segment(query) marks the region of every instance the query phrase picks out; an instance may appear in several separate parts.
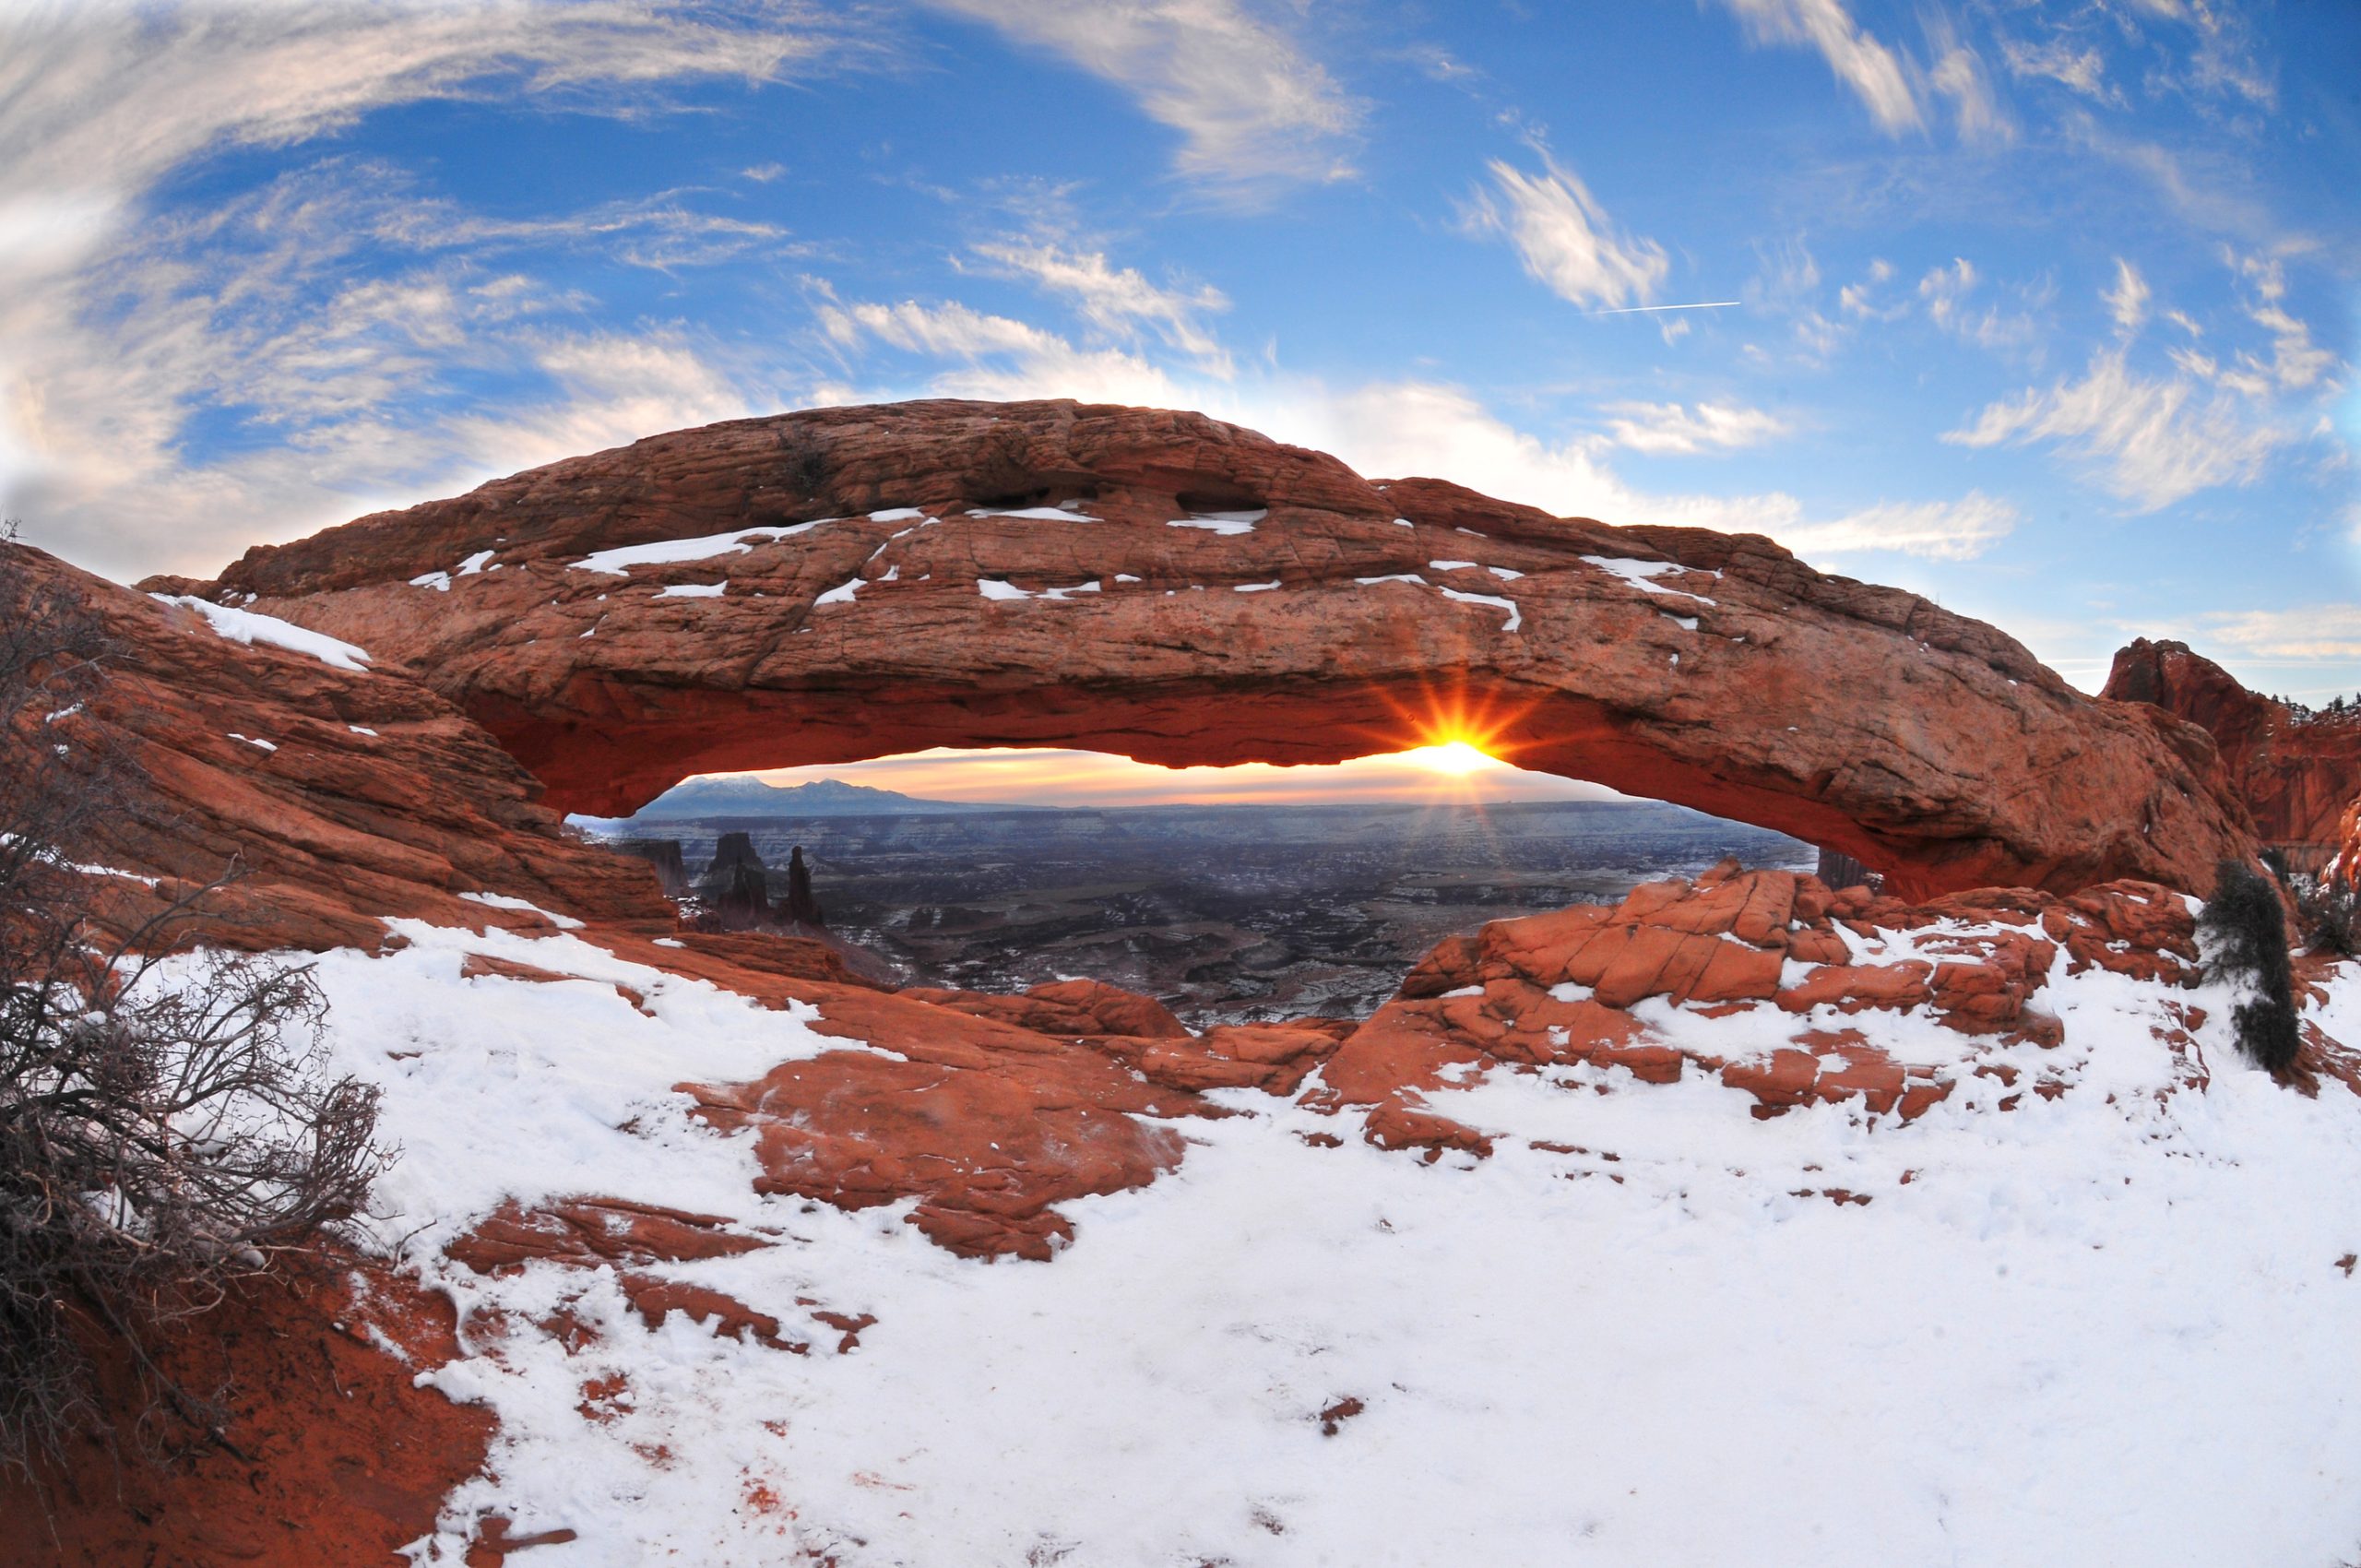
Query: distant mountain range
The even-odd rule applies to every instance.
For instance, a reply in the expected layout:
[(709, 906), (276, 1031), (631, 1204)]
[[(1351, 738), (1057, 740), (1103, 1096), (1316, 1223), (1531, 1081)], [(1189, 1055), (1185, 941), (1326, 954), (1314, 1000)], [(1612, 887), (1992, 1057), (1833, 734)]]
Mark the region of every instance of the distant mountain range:
[(626, 821), (636, 823), (721, 817), (780, 817), (870, 816), (1002, 811), (1023, 808), (998, 804), (923, 800), (884, 790), (824, 779), (790, 787), (772, 785), (753, 777), (692, 778), (659, 796)]

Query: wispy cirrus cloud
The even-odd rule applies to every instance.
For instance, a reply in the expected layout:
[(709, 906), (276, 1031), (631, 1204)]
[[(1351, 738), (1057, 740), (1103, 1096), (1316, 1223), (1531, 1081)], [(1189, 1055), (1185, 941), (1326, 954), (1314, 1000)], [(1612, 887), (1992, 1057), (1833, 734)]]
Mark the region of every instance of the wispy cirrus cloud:
[(2038, 348), (2039, 331), (2031, 315), (1983, 302), (1979, 292), (1984, 279), (1976, 267), (1964, 257), (1955, 257), (1950, 266), (1932, 268), (1918, 282), (1916, 293), (1933, 325), (1979, 347), (1999, 353), (2020, 353)]
[(2128, 260), (2118, 256), (2116, 260), (2118, 274), (2116, 284), (2102, 295), (2119, 333), (2136, 333), (2145, 322), (2152, 291), (2141, 271)]
[(1998, 100), (1981, 53), (1964, 40), (1948, 14), (1936, 10), (1926, 13), (1926, 28), (1932, 64), (1927, 73), (1927, 84), (1934, 97), (1951, 100), (1958, 135), (1965, 141), (2006, 141), (2015, 135), (2015, 125)]
[(1488, 163), (1494, 187), (1473, 196), (1464, 216), (1470, 232), (1503, 235), (1515, 249), (1527, 273), (1574, 304), (1616, 307), (1650, 302), (1668, 273), (1668, 261), (1661, 245), (1619, 232), (1581, 180), (1544, 153), (1542, 172), (1532, 175), (1501, 160)]
[[(1515, 427), (1458, 386), (1432, 381), (1388, 380), (1342, 386), (1282, 373), (1222, 380), (1197, 371), (1170, 372), (1133, 350), (1081, 346), (1055, 330), (949, 302), (844, 302), (824, 287), (815, 304), (822, 333), (865, 384), (838, 383), (826, 389), (832, 400), (927, 394), (998, 398), (1061, 397), (1199, 410), (1332, 454), (1371, 477), (1439, 476), (1513, 501), (1619, 524), (1659, 523), (1769, 534), (1819, 558), (1882, 552), (1952, 561), (1975, 558), (2007, 535), (2016, 517), (2013, 507), (1975, 493), (1961, 501), (1887, 504), (1828, 517), (1785, 493), (1730, 495), (1656, 493), (1629, 484), (1608, 465), (1600, 438), (1581, 436), (1553, 442)], [(1664, 439), (1667, 452), (1739, 445), (1767, 434), (1760, 410), (1702, 405), (1627, 406), (1626, 420), (1642, 441)], [(916, 385), (872, 362), (877, 346), (920, 358)]]
[(2013, 504), (1973, 490), (1957, 501), (1881, 503), (1824, 523), (1801, 522), (1777, 530), (1781, 543), (1807, 557), (1882, 552), (1954, 562), (1975, 559), (2012, 532), (2022, 515)]
[(1926, 113), (1902, 57), (1857, 23), (1841, 0), (1721, 0), (1739, 18), (1755, 42), (1807, 45), (1820, 53), (1835, 77), (1863, 102), (1881, 129), (1892, 136), (1923, 126)]
[(2346, 602), (2330, 602), (2268, 610), (2211, 612), (2199, 616), (2193, 639), (2221, 645), (2255, 662), (2288, 664), (2345, 662), (2361, 659), (2361, 605)]
[(1086, 322), (1110, 338), (1132, 341), (1144, 327), (1215, 374), (1230, 374), (1231, 360), (1206, 323), (1206, 318), (1228, 311), (1230, 302), (1211, 285), (1168, 287), (1153, 283), (1135, 268), (1111, 265), (1103, 250), (1086, 249), (1037, 237), (984, 242), (971, 247), (974, 255), (990, 265), (1067, 299)]
[(931, 7), (982, 22), (1024, 43), (1050, 50), (1133, 95), (1147, 116), (1181, 133), (1175, 168), (1204, 187), (1250, 200), (1285, 185), (1346, 178), (1363, 109), (1291, 33), (1238, 0), (923, 0)]
[[(1061, 333), (1005, 315), (976, 310), (959, 302), (845, 302), (825, 285), (817, 285), (816, 315), (826, 342), (851, 366), (860, 365), (873, 344), (931, 361), (923, 385), (933, 395), (1003, 400), (1066, 396), (1084, 401), (1171, 407), (1207, 407), (1206, 389), (1220, 383), (1183, 384), (1133, 348), (1081, 346)], [(818, 401), (848, 401), (903, 395), (898, 386), (866, 393), (840, 385), (825, 388)]]
[(2020, 79), (2047, 79), (2094, 101), (2119, 108), (2126, 103), (2122, 92), (2108, 80), (2104, 54), (2097, 47), (2058, 39), (2038, 42), (2011, 38), (2001, 41), (2002, 56), (2011, 75)]
[(765, 82), (881, 56), (884, 44), (871, 30), (797, 0), (755, 0), (725, 23), (700, 6), (599, 0), (564, 5), (334, 0), (303, 6), (139, 5), (127, 0), (76, 0), (11, 7), (0, 20), (0, 142), (10, 153), (0, 172), (0, 202), (124, 201), (200, 154), (235, 145), (286, 146), (330, 134), (381, 108), (492, 90), (578, 109), (617, 109), (669, 83), (721, 77)]
[[(591, 0), (576, 5), (331, 0), (303, 6), (96, 3), (16, 6), (0, 17), (0, 502), (25, 515), (36, 537), (103, 571), (209, 568), (243, 543), (338, 519), (391, 489), (463, 481), (552, 455), (550, 440), (611, 442), (655, 428), (748, 411), (741, 377), (714, 368), (712, 347), (659, 323), (628, 329), (587, 326), (584, 299), (505, 262), (512, 253), (565, 245), (668, 271), (786, 241), (775, 227), (698, 211), (680, 192), (568, 217), (492, 220), (416, 197), (395, 170), (338, 160), (205, 207), (156, 206), (151, 194), (169, 176), (225, 148), (291, 147), (342, 131), (376, 111), (430, 100), (477, 97), (610, 114), (658, 110), (677, 85), (718, 79), (762, 82), (890, 59), (874, 25), (790, 0), (765, 0), (721, 18), (706, 6)], [(599, 359), (638, 369), (629, 386), (598, 371)], [(492, 392), (513, 414), (469, 413)]]
[[(2282, 404), (2333, 394), (2336, 356), (2314, 343), (2308, 326), (2286, 310), (2284, 280), (2277, 262), (2225, 253), (2225, 259), (2250, 290), (2245, 315), (2272, 336), (2268, 358), (2252, 349), (2235, 350), (2226, 359), (2182, 343), (2165, 349), (2173, 374), (2141, 370), (2130, 361), (2136, 338), (2150, 314), (2153, 293), (2137, 267), (2118, 257), (2116, 281), (2101, 294), (2118, 330), (2115, 341), (2095, 350), (2082, 374), (1987, 404), (1971, 422), (1943, 434), (1945, 443), (1971, 447), (2053, 442), (2082, 463), (2106, 490), (2142, 511), (2154, 511), (2209, 488), (2253, 483), (2274, 452), (2296, 439), (2297, 429)], [(2175, 310), (2167, 315), (2195, 339), (2198, 324)]]
[(1614, 445), (1643, 453), (1692, 455), (1716, 449), (1729, 450), (1760, 445), (1788, 433), (1787, 422), (1760, 409), (1734, 403), (1702, 402), (1695, 404), (1631, 402), (1608, 405), (1608, 439)]
[(2058, 442), (2092, 469), (2106, 489), (2143, 511), (2154, 511), (2210, 487), (2250, 482), (2260, 475), (2267, 457), (2286, 439), (2281, 432), (2255, 422), (2226, 394), (2207, 395), (2190, 376), (2158, 377), (2130, 369), (2123, 347), (2100, 350), (2082, 375), (1988, 404), (1970, 423), (1942, 434), (1944, 442), (1974, 448), (2046, 441)]
[(723, 370), (716, 347), (668, 326), (595, 327), (571, 292), (462, 254), (390, 250), (375, 236), (378, 208), (345, 168), (279, 183), (208, 213), (149, 221), (138, 244), (117, 249), (82, 276), (0, 298), (0, 337), (12, 350), (4, 414), (21, 452), (5, 465), (8, 504), (32, 525), (34, 539), (101, 571), (211, 570), (245, 544), (326, 525), (420, 487), (448, 487), (666, 428), (753, 412), (747, 377)]
[(445, 199), (413, 199), (386, 208), (374, 232), (385, 241), (422, 250), (464, 250), (480, 256), (507, 249), (567, 245), (591, 249), (625, 264), (661, 271), (721, 263), (756, 249), (777, 255), (795, 255), (807, 250), (778, 225), (700, 209), (692, 203), (697, 192), (664, 191), (645, 198), (606, 203), (578, 213), (528, 218), (496, 217), (469, 211)]

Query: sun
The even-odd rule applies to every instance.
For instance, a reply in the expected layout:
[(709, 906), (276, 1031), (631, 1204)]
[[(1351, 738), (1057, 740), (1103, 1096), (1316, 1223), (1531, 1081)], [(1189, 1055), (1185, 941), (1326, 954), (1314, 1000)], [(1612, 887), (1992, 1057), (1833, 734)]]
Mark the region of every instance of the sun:
[(1414, 749), (1403, 754), (1405, 760), (1425, 769), (1448, 775), (1462, 776), (1503, 765), (1465, 739), (1453, 740)]

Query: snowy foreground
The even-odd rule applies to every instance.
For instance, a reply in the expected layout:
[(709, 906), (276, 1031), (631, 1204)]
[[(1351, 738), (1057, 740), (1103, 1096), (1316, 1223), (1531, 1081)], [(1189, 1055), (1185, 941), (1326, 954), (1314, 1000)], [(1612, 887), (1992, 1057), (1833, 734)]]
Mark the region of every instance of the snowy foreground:
[[(1999, 1111), (1979, 1078), (1911, 1125), (1832, 1106), (1757, 1121), (1749, 1097), (1700, 1075), (1655, 1088), (1621, 1075), (1495, 1075), (1430, 1099), (1434, 1110), (1501, 1135), (1493, 1158), (1430, 1163), (1363, 1145), (1355, 1123), (1242, 1090), (1224, 1096), (1243, 1115), (1176, 1123), (1192, 1143), (1182, 1168), (1141, 1192), (1071, 1205), (1077, 1241), (1050, 1264), (964, 1262), (929, 1244), (894, 1208), (854, 1213), (754, 1194), (751, 1140), (703, 1130), (671, 1084), (742, 1080), (845, 1043), (709, 986), (623, 962), (575, 937), (482, 936), (397, 922), (413, 944), (381, 959), (344, 951), (318, 960), (340, 1066), (385, 1087), (386, 1132), (406, 1152), (378, 1189), (383, 1237), (467, 1314), (496, 1307), (511, 1329), (425, 1381), (499, 1413), (491, 1472), (457, 1491), (418, 1561), (456, 1562), (480, 1513), (576, 1538), (533, 1550), (530, 1563), (1136, 1564), (2331, 1564), (2361, 1558), (2361, 1283), (2338, 1264), (2361, 1246), (2361, 1103), (2332, 1082), (2315, 1101), (2278, 1087), (2230, 1052), (2225, 992), (2168, 993), (2207, 1007), (2204, 1089), (2150, 1029), (2166, 993), (2099, 970), (2049, 986), (2081, 1075), (2069, 1093)], [(808, 1356), (719, 1337), (677, 1312), (649, 1332), (605, 1271), (545, 1265), (482, 1278), (441, 1254), (503, 1199), (599, 1194), (721, 1216), (778, 1244), (739, 1256), (645, 1270), (727, 1291), (812, 1339)], [(458, 975), (470, 951), (586, 977), (561, 985)], [(2349, 965), (2319, 1022), (2361, 1039), (2361, 977)], [(574, 1348), (532, 1326), (564, 1306), (598, 1334)], [(848, 1353), (811, 1312), (875, 1315)]]

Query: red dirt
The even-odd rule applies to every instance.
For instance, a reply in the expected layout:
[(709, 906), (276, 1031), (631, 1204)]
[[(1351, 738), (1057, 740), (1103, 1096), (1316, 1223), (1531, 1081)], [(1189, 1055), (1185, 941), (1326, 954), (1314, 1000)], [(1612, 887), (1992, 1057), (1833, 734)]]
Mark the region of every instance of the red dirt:
[[(449, 1305), (378, 1269), (344, 1259), (340, 1270), (315, 1266), (246, 1286), (214, 1312), (185, 1325), (167, 1345), (164, 1363), (186, 1386), (205, 1392), (227, 1383), (226, 1444), (196, 1447), (159, 1469), (116, 1455), (96, 1440), (77, 1440), (49, 1499), (49, 1516), (21, 1480), (0, 1485), (0, 1556), (14, 1568), (219, 1568), (234, 1563), (270, 1568), (350, 1568), (403, 1562), (396, 1550), (428, 1533), (448, 1491), (481, 1467), (494, 1422), (490, 1415), (412, 1384), (418, 1371), (444, 1363), (457, 1352)], [(404, 1349), (407, 1364), (365, 1337), (372, 1326)], [(130, 1384), (125, 1368), (106, 1379), (117, 1402)], [(366, 1280), (366, 1296), (355, 1299), (353, 1278)]]

